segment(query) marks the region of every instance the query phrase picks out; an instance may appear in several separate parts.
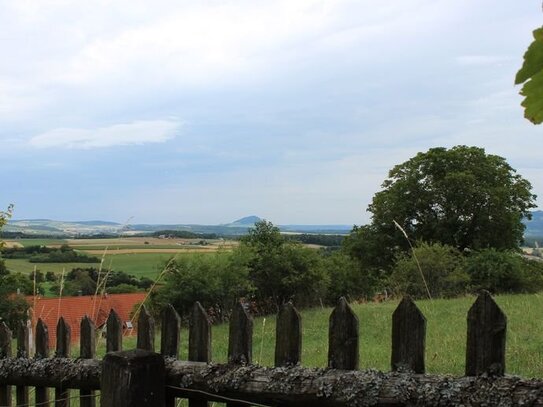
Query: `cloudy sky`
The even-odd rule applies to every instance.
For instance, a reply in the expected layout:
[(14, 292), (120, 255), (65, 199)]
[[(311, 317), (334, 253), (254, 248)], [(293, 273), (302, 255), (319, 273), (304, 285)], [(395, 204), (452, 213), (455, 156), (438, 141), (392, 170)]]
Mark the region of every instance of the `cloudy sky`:
[(506, 158), (534, 186), (534, 192), (543, 198), (543, 126), (534, 126), (523, 118), (518, 90), (512, 83), (534, 29), (542, 24), (541, 0), (402, 0), (260, 1), (98, 0), (85, 2), (65, 0), (0, 0), (0, 208), (15, 203), (15, 218), (48, 218), (66, 220), (96, 219), (142, 223), (224, 223), (253, 213), (277, 223), (360, 224), (369, 221), (365, 208), (392, 166), (434, 146), (475, 145)]

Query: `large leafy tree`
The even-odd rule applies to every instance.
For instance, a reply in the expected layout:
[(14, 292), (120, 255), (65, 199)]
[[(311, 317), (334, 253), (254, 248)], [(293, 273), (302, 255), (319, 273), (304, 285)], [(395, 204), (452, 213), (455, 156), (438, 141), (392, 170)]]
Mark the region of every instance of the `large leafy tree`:
[(302, 246), (298, 243), (287, 240), (272, 223), (263, 220), (256, 223), (247, 235), (243, 237), (238, 250), (248, 259), (249, 277), (255, 288), (255, 297), (262, 303), (270, 303), (277, 307), (289, 300), (293, 300), (299, 305), (310, 305), (318, 302), (319, 298), (324, 298), (329, 281), (329, 277), (322, 265), (322, 259), (316, 251)]
[(352, 255), (361, 259), (366, 265), (381, 268), (389, 267), (398, 252), (409, 249), (410, 242), (422, 241), (449, 245), (460, 250), (492, 247), (499, 249), (516, 249), (522, 240), (524, 228), (522, 220), (531, 217), (530, 209), (535, 207), (535, 196), (531, 192), (531, 184), (522, 177), (501, 157), (484, 153), (484, 149), (476, 147), (457, 146), (450, 149), (442, 148), (432, 148), (391, 169), (380, 192), (376, 193), (368, 209), (372, 214), (372, 224), (363, 227), (355, 228), (345, 244)]

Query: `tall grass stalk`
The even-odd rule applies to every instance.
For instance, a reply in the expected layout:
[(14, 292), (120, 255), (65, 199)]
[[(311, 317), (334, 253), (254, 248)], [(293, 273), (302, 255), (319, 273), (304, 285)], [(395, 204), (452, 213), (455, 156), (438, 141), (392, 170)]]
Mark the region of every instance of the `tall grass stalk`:
[(264, 345), (265, 330), (266, 322), (266, 318), (264, 317), (262, 321), (262, 332), (260, 346), (259, 359), (257, 363), (257, 364), (261, 364)]
[(94, 295), (92, 310), (91, 317), (94, 322), (95, 318), (96, 300), (100, 284), (101, 273), (103, 268), (103, 266), (105, 259), (106, 253), (107, 255), (108, 246), (106, 246), (102, 255), (98, 272), (97, 277), (96, 287)]
[(408, 243), (411, 249), (412, 254), (415, 261), (426, 290), (429, 299), (431, 300), (433, 299), (430, 292), (427, 282), (424, 275), (419, 261), (414, 249), (408, 236), (406, 232), (402, 227), (397, 221), (393, 219), (393, 222), (397, 228), (401, 231)]
[(60, 286), (59, 293), (58, 307), (57, 316), (57, 321), (58, 321), (60, 317), (61, 303), (64, 285), (65, 268), (63, 268), (61, 276)]
[(179, 253), (176, 253), (167, 263), (154, 281), (143, 300), (138, 306), (131, 319), (131, 323), (134, 324), (134, 323), (137, 318), (142, 307), (146, 302), (150, 296), (154, 289), (158, 283), (169, 269), (170, 265), (176, 260)]

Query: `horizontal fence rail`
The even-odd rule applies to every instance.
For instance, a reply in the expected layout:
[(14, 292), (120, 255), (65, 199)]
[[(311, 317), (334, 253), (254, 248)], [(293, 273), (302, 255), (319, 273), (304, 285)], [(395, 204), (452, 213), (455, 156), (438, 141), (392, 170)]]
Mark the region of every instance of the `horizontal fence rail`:
[[(69, 389), (79, 389), (80, 406), (96, 406), (96, 390), (101, 390), (101, 405), (105, 407), (176, 406), (176, 398), (188, 398), (190, 407), (208, 406), (208, 401), (226, 402), (228, 407), (268, 405), (295, 406), (307, 405), (326, 406), (473, 405), (530, 405), (543, 406), (543, 381), (505, 377), (505, 346), (507, 319), (488, 292), (482, 292), (468, 311), (465, 377), (456, 378), (442, 375), (425, 375), (426, 319), (410, 298), (404, 298), (392, 315), (391, 372), (359, 371), (359, 320), (343, 297), (330, 315), (329, 330), (328, 369), (300, 367), (302, 343), (302, 318), (292, 303), (285, 304), (279, 311), (276, 324), (275, 367), (263, 367), (252, 365), (253, 320), (242, 303), (236, 304), (230, 320), (227, 364), (212, 364), (211, 322), (199, 302), (191, 310), (188, 329), (189, 361), (178, 361), (181, 321), (173, 307), (167, 306), (160, 315), (161, 329), (160, 354), (155, 352), (155, 321), (143, 305), (137, 317), (137, 350), (122, 351), (122, 323), (113, 309), (106, 322), (106, 357), (102, 360), (95, 359), (96, 328), (89, 318), (81, 320), (80, 359), (70, 359), (70, 328), (61, 317), (57, 323), (55, 357), (49, 357), (49, 329), (40, 319), (37, 323), (35, 337), (36, 355), (29, 355), (29, 327), (23, 324), (18, 329), (16, 358), (11, 350), (12, 332), (0, 322), (0, 406), (27, 406), (32, 398), (40, 406), (60, 406), (70, 406)], [(31, 398), (30, 387), (36, 387)]]

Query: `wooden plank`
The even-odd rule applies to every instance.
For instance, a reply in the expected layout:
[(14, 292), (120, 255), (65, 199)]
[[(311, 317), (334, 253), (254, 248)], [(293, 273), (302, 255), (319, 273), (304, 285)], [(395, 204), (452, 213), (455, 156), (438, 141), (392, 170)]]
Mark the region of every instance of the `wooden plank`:
[(335, 369), (354, 370), (358, 369), (359, 363), (359, 323), (358, 318), (348, 304), (343, 296), (332, 312), (329, 319), (329, 338), (328, 361), (328, 366)]
[(252, 347), (253, 321), (251, 316), (247, 312), (242, 304), (239, 301), (233, 309), (229, 325), (228, 363), (245, 364), (252, 364)]
[[(0, 322), (0, 358), (12, 357), (12, 332), (4, 322)], [(11, 407), (12, 405), (12, 391), (11, 386), (0, 386), (0, 406)]]
[(425, 373), (425, 350), (426, 328), (426, 319), (411, 298), (404, 297), (394, 312), (392, 318), (392, 343), (391, 366), (393, 370), (409, 369), (416, 373)]
[(172, 357), (177, 359), (179, 354), (180, 341), (181, 319), (180, 317), (172, 305), (168, 304), (163, 310), (161, 314), (161, 353), (163, 356)]
[[(252, 346), (253, 324), (252, 318), (247, 312), (241, 302), (238, 302), (233, 309), (229, 325), (228, 362), (234, 364), (239, 364), (244, 365), (252, 363)], [(241, 407), (247, 405), (231, 402), (226, 404), (227, 407)]]
[(299, 366), (283, 367), (268, 367), (229, 365), (191, 365), (187, 362), (177, 361), (167, 365), (167, 385), (177, 388), (179, 397), (189, 397), (197, 391), (219, 395), (208, 399), (221, 402), (221, 396), (271, 406), (351, 407), (370, 406), (393, 407), (416, 406), (543, 406), (543, 379), (524, 379), (512, 376), (497, 376), (453, 377), (449, 375), (425, 375), (406, 372), (381, 372), (374, 370), (352, 371), (329, 369), (304, 368)]
[(50, 358), (38, 359), (30, 359), (22, 362), (20, 358), (0, 359), (0, 384), (7, 384), (19, 386), (53, 387), (60, 386), (67, 388), (91, 390), (100, 390), (101, 360), (94, 359)]
[[(71, 328), (65, 321), (61, 316), (57, 324), (56, 333), (56, 357), (66, 358), (70, 356), (71, 344)], [(59, 387), (55, 387), (55, 407), (70, 407), (70, 393), (69, 389)]]
[(301, 362), (302, 338), (302, 330), (301, 317), (291, 301), (281, 307), (277, 318), (276, 327), (275, 362), (275, 366), (286, 366), (295, 365)]
[(144, 350), (138, 349), (132, 351), (110, 352), (104, 358), (102, 367), (101, 386), (101, 407), (159, 407), (164, 406), (165, 368), (163, 357), (159, 354)]
[[(435, 375), (394, 372), (386, 373), (373, 370), (353, 371), (296, 367), (268, 367), (216, 364), (180, 361), (166, 359), (166, 377), (160, 380), (162, 389), (166, 386), (177, 392), (178, 397), (192, 397), (199, 392), (211, 393), (210, 400), (225, 401), (220, 397), (227, 397), (274, 406), (278, 405), (331, 407), (336, 406), (464, 406), (543, 406), (543, 379), (525, 379), (513, 376), (490, 376), (452, 377), (448, 375)], [(22, 385), (52, 387), (60, 385), (71, 388), (99, 389), (104, 363), (98, 360), (49, 358), (21, 363), (20, 358), (0, 359), (0, 385)]]
[[(212, 350), (211, 343), (212, 337), (211, 322), (206, 312), (199, 302), (196, 302), (192, 308), (189, 321), (189, 348), (188, 357), (189, 361), (204, 362), (211, 362), (211, 354)], [(205, 407), (209, 405), (208, 401), (195, 399), (191, 398), (189, 401), (189, 407)]]
[(106, 352), (113, 352), (122, 350), (122, 339), (123, 325), (117, 313), (111, 308), (108, 318), (106, 322)]
[[(30, 350), (29, 333), (29, 328), (25, 323), (21, 322), (17, 329), (17, 358), (28, 358)], [(29, 391), (28, 387), (21, 385), (17, 385), (16, 390), (16, 406), (29, 405)]]
[(488, 291), (482, 291), (468, 312), (467, 321), (466, 373), (467, 376), (474, 376), (483, 374), (496, 375), (503, 375), (505, 372), (505, 351), (507, 320), (505, 315), (495, 302)]
[(189, 344), (188, 357), (189, 361), (210, 362), (212, 357), (212, 352), (211, 341), (212, 337), (211, 322), (206, 312), (199, 302), (196, 302), (192, 308), (189, 321)]
[[(80, 359), (94, 359), (96, 356), (96, 328), (91, 319), (86, 316), (82, 319), (80, 326)], [(95, 394), (94, 390), (80, 390), (80, 407), (96, 407)]]
[[(36, 348), (35, 359), (49, 358), (49, 339), (48, 328), (41, 318), (37, 321), (35, 339)], [(49, 406), (49, 389), (44, 387), (35, 387), (35, 396), (36, 404), (39, 404), (41, 406)]]
[(154, 351), (155, 324), (154, 319), (150, 314), (144, 304), (140, 309), (138, 317), (137, 332), (137, 348), (150, 351)]

